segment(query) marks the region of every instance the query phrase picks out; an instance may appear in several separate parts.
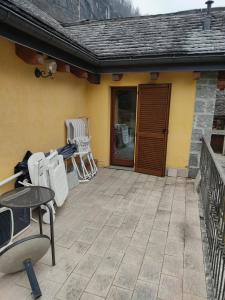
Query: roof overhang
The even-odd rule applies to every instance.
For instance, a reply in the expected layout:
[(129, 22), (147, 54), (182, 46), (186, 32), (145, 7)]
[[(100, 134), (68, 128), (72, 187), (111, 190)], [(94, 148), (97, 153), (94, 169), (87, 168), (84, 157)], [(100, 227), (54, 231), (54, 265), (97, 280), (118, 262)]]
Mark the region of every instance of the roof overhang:
[(98, 61), (95, 55), (78, 44), (70, 41), (65, 37), (45, 28), (39, 24), (41, 22), (35, 22), (35, 20), (31, 20), (21, 15), (15, 11), (11, 8), (4, 4), (0, 3), (0, 35), (17, 43), (27, 47), (41, 52), (55, 58), (59, 59), (68, 63), (74, 66), (80, 67), (88, 71), (95, 72), (95, 67)]
[(162, 56), (154, 57), (124, 57), (106, 58), (102, 59), (97, 56), (77, 43), (71, 41), (67, 38), (51, 30), (51, 28), (47, 29), (46, 26), (41, 26), (40, 22), (34, 19), (26, 18), (26, 16), (20, 14), (12, 8), (1, 2), (0, 5), (0, 35), (14, 42), (48, 55), (59, 60), (63, 61), (68, 64), (78, 67), (93, 73), (146, 72), (184, 71), (214, 71), (225, 70), (225, 54), (203, 55), (192, 55), (184, 54), (167, 57)]

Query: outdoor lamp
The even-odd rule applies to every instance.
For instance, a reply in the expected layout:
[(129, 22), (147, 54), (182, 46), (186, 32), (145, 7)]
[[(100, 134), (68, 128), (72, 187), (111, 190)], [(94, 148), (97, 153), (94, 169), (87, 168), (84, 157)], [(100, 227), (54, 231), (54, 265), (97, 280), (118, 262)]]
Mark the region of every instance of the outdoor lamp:
[(41, 78), (39, 77), (46, 78), (53, 78), (53, 76), (57, 71), (57, 65), (55, 61), (53, 60), (47, 60), (45, 63), (46, 71), (42, 70), (41, 70), (38, 68), (35, 69), (34, 73), (37, 78)]

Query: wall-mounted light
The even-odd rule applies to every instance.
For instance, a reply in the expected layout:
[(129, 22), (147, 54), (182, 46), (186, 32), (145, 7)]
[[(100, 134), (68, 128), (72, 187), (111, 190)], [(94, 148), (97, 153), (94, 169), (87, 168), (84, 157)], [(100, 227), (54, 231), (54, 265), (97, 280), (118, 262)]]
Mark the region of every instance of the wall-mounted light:
[(159, 76), (159, 73), (157, 72), (151, 72), (150, 75), (151, 80), (153, 81), (158, 80)]
[(36, 68), (34, 72), (35, 76), (38, 78), (42, 77), (43, 78), (54, 78), (54, 76), (53, 76), (57, 71), (57, 65), (55, 61), (53, 60), (48, 60), (46, 61), (45, 62), (45, 66), (46, 70), (45, 71), (43, 70), (38, 69), (40, 68)]

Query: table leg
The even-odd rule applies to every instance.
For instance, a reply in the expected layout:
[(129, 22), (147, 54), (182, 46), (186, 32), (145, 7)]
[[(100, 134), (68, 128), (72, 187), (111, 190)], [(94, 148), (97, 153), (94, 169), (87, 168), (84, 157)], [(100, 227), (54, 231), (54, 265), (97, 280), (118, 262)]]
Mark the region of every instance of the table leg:
[(42, 220), (41, 207), (38, 208), (39, 222), (40, 234), (43, 234)]
[(54, 267), (56, 263), (55, 262), (55, 251), (54, 234), (54, 228), (53, 211), (51, 206), (48, 202), (46, 205), (49, 210), (50, 218), (50, 229), (51, 243), (52, 259), (52, 264)]

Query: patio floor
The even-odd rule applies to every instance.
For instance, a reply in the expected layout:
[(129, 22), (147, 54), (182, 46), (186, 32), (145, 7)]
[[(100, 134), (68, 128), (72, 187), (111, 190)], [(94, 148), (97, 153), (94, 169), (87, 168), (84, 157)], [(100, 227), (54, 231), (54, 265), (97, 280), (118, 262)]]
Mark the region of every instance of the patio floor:
[[(57, 210), (57, 215), (55, 225), (56, 249), (56, 266), (52, 268), (50, 252), (34, 267), (43, 293), (42, 299), (78, 300), (127, 300), (131, 299), (140, 300), (206, 300), (206, 292), (198, 204), (198, 197), (193, 190), (193, 185), (191, 181), (183, 178), (159, 178), (128, 171), (105, 169), (100, 169), (97, 177), (87, 184), (81, 184), (72, 192), (63, 208)], [(0, 300), (25, 300), (32, 299), (26, 277), (24, 272), (9, 276), (0, 275)], [(36, 224), (32, 223), (31, 227), (25, 234), (37, 232)], [(46, 224), (44, 230), (49, 230)]]

